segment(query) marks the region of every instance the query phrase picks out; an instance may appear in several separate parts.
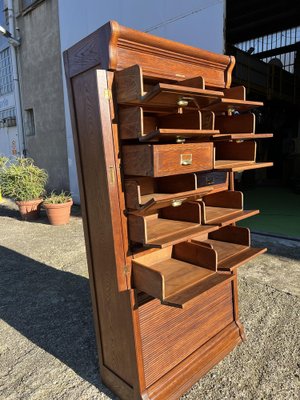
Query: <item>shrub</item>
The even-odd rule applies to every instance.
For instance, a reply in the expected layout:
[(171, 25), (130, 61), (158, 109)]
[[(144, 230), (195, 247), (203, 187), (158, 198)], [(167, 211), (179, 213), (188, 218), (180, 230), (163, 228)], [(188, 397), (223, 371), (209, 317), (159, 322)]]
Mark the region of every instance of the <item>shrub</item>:
[(47, 172), (43, 169), (41, 169), (35, 165), (33, 159), (19, 157), (14, 159), (11, 163), (5, 165), (0, 171), (0, 185), (3, 195), (11, 198), (17, 201), (27, 201), (41, 198), (45, 191), (45, 186), (47, 182), (48, 176)]
[(56, 192), (51, 192), (51, 194), (45, 198), (44, 203), (45, 204), (61, 204), (66, 203), (72, 199), (71, 196), (71, 194), (63, 191), (59, 194), (54, 193)]

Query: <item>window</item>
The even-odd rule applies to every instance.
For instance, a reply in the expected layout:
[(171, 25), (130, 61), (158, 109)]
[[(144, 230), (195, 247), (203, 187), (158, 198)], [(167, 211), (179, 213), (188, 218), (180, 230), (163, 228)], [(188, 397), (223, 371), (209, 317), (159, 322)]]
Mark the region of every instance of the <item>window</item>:
[(0, 128), (14, 126), (16, 126), (16, 112), (15, 107), (13, 107), (3, 110), (0, 111)]
[(0, 95), (4, 95), (13, 91), (13, 85), (12, 68), (11, 57), (9, 48), (6, 48), (6, 49), (0, 52)]
[(25, 132), (26, 136), (34, 136), (35, 134), (35, 128), (34, 113), (33, 109), (27, 109), (26, 111), (25, 109), (24, 121), (25, 119), (24, 124)]
[(21, 0), (21, 6), (22, 10), (24, 10), (32, 6), (36, 3), (38, 4), (42, 2), (44, 0)]
[(297, 53), (299, 53), (298, 44), (300, 40), (300, 26), (277, 32), (243, 42), (235, 44), (236, 47), (250, 54), (257, 55), (257, 57), (266, 63), (272, 64), (284, 69), (290, 73), (294, 73), (294, 65), (297, 60)]
[[(7, 29), (8, 29), (8, 11), (4, 3), (4, 0), (0, 0), (0, 25)], [(6, 48), (10, 46), (9, 45), (7, 39), (1, 35), (0, 38), (0, 49)]]

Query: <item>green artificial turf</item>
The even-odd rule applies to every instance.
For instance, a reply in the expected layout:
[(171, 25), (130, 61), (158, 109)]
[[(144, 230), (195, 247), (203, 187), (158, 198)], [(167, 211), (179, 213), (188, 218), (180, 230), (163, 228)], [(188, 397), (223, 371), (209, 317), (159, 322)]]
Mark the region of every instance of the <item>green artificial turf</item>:
[(288, 187), (260, 187), (248, 191), (244, 191), (244, 209), (260, 209), (260, 214), (242, 221), (237, 225), (248, 227), (253, 231), (273, 234), (291, 237), (300, 238), (300, 195), (293, 193)]

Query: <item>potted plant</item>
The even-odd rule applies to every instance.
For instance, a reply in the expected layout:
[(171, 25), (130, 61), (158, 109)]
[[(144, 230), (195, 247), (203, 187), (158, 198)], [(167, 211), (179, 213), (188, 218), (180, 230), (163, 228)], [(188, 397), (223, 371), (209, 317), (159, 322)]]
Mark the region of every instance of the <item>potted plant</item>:
[[(0, 171), (4, 169), (9, 159), (8, 158), (4, 156), (0, 156)], [(1, 187), (0, 185), (0, 204), (3, 201)]]
[(48, 196), (44, 199), (43, 206), (46, 211), (49, 221), (51, 225), (63, 225), (68, 223), (70, 219), (71, 208), (73, 204), (73, 202), (70, 194), (63, 191), (59, 194), (53, 192)]
[(48, 175), (46, 171), (34, 165), (34, 161), (32, 159), (28, 158), (17, 157), (3, 168), (0, 171), (0, 185), (3, 195), (11, 198), (15, 201), (19, 208), (20, 213), (23, 220), (33, 220), (38, 218), (41, 204), (43, 200), (42, 197), (45, 191), (45, 187), (48, 177)]

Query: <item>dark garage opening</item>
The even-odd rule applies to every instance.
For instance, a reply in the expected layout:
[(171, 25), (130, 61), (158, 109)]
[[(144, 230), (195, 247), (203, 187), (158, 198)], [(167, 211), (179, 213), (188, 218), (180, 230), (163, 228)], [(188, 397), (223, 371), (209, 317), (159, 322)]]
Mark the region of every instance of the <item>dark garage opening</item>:
[(266, 139), (258, 140), (257, 157), (258, 161), (274, 161), (274, 167), (260, 170), (246, 171), (237, 175), (236, 180), (236, 188), (245, 191), (245, 208), (257, 208), (261, 209), (261, 214), (246, 221), (246, 223), (253, 231), (300, 239), (300, 53), (300, 1), (290, 1), (288, 4), (279, 0), (270, 1), (253, 0), (246, 2), (238, 2), (231, 0), (226, 0), (226, 31), (225, 36), (226, 54), (234, 55), (236, 59), (236, 65), (233, 75), (233, 85), (242, 85), (247, 87), (247, 98), (264, 102), (264, 107), (252, 111), (256, 117), (256, 133), (274, 133), (273, 139)]

